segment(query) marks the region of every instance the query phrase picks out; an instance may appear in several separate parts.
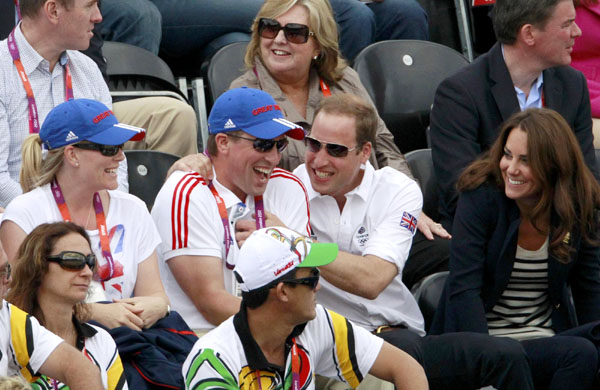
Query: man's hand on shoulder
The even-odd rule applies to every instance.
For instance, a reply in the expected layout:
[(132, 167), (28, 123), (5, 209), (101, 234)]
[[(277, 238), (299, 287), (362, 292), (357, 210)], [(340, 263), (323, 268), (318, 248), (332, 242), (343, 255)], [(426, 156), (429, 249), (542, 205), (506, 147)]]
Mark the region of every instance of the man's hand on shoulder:
[(178, 170), (188, 172), (193, 171), (197, 172), (204, 178), (208, 180), (213, 180), (213, 167), (212, 162), (209, 157), (201, 153), (193, 154), (181, 158), (174, 163), (170, 168), (167, 173), (167, 179), (173, 172)]

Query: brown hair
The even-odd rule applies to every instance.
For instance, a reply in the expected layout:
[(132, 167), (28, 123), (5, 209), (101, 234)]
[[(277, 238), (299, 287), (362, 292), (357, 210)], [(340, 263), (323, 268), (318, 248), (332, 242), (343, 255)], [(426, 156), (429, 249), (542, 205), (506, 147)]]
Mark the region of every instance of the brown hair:
[(346, 63), (340, 56), (337, 27), (331, 6), (327, 0), (266, 0), (256, 16), (251, 29), (251, 40), (246, 51), (245, 60), (246, 66), (250, 69), (254, 67), (256, 58), (261, 58), (260, 47), (260, 36), (258, 32), (258, 23), (261, 18), (276, 18), (280, 16), (296, 5), (304, 6), (307, 10), (309, 14), (309, 29), (314, 32), (314, 37), (317, 41), (321, 51), (317, 59), (313, 61), (313, 65), (316, 69), (319, 76), (332, 83), (336, 83), (341, 80)]
[[(48, 0), (20, 0), (19, 5), (22, 17), (28, 17), (33, 18), (37, 15), (39, 11), (44, 5)], [(64, 7), (68, 9), (73, 5), (73, 0), (55, 0)]]
[(501, 43), (508, 44), (512, 44), (516, 42), (521, 27), (527, 24), (531, 24), (539, 28), (544, 29), (554, 12), (557, 5), (563, 1), (570, 1), (568, 0), (537, 0), (533, 1), (513, 0), (497, 0), (494, 5), (492, 16), (492, 21), (497, 40)]
[(459, 178), (457, 187), (460, 192), (472, 190), (487, 182), (493, 183), (504, 190), (504, 183), (499, 165), (504, 153), (504, 148), (508, 137), (512, 130), (518, 128), (527, 134), (527, 145), (528, 163), (535, 177), (539, 180), (541, 188), (541, 196), (531, 213), (532, 224), (537, 230), (542, 218), (551, 211), (558, 215), (559, 226), (554, 226), (550, 240), (550, 248), (559, 260), (566, 262), (571, 249), (565, 237), (574, 228), (580, 230), (585, 242), (594, 243), (596, 238), (592, 236), (597, 228), (596, 210), (600, 205), (600, 186), (585, 163), (579, 144), (570, 127), (561, 115), (550, 109), (531, 108), (513, 115), (503, 125), (498, 138), (489, 151), (466, 168)]
[[(81, 227), (71, 222), (44, 223), (36, 227), (25, 239), (19, 247), (18, 254), (12, 274), (12, 282), (6, 300), (25, 311), (35, 316), (43, 326), (46, 321), (37, 299), (38, 290), (44, 277), (48, 270), (48, 264), (46, 257), (50, 255), (57, 241), (61, 238), (72, 233), (78, 234), (85, 238), (91, 248), (90, 240), (85, 230)], [(81, 302), (74, 305), (74, 314), (78, 320), (84, 322), (89, 316), (89, 312), (85, 303)]]
[(373, 148), (375, 148), (375, 140), (378, 118), (378, 114), (373, 106), (363, 99), (355, 95), (346, 93), (336, 94), (321, 100), (315, 112), (315, 118), (321, 112), (351, 117), (355, 119), (356, 135), (356, 141), (359, 148), (368, 142), (371, 142)]

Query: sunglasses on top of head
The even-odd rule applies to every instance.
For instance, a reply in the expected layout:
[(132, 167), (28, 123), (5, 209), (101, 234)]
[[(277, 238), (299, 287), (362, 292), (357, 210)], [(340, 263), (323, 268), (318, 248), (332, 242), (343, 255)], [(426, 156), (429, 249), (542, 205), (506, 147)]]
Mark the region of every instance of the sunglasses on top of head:
[(245, 140), (253, 142), (253, 148), (258, 151), (262, 153), (269, 152), (275, 145), (278, 152), (281, 153), (285, 150), (288, 145), (288, 141), (285, 137), (279, 140), (268, 139), (256, 138), (249, 138), (233, 134), (228, 134), (228, 136)]
[(318, 153), (324, 146), (330, 156), (339, 158), (347, 156), (349, 152), (358, 149), (359, 145), (352, 148), (348, 148), (347, 146), (339, 144), (331, 143), (325, 143), (320, 141), (315, 138), (308, 136), (307, 135), (304, 139), (306, 147), (313, 153)]
[(276, 37), (280, 30), (283, 30), (286, 40), (292, 43), (299, 44), (307, 43), (309, 36), (314, 36), (314, 32), (310, 31), (308, 26), (296, 23), (289, 23), (283, 26), (276, 20), (267, 18), (261, 18), (259, 21), (258, 28), (259, 34), (262, 38), (273, 39)]
[(283, 280), (282, 282), (286, 284), (296, 284), (304, 285), (314, 290), (317, 286), (320, 277), (320, 273), (318, 269), (314, 268), (311, 273), (311, 276), (295, 279)]
[(117, 155), (119, 151), (123, 148), (123, 144), (117, 145), (106, 145), (94, 143), (77, 143), (72, 146), (82, 149), (87, 150), (99, 151), (103, 156), (111, 157)]
[(47, 261), (59, 263), (60, 267), (64, 269), (78, 271), (76, 270), (81, 270), (85, 267), (86, 263), (92, 272), (95, 268), (97, 263), (96, 257), (93, 253), (88, 255), (85, 255), (79, 252), (73, 251), (64, 251), (56, 255), (46, 257)]

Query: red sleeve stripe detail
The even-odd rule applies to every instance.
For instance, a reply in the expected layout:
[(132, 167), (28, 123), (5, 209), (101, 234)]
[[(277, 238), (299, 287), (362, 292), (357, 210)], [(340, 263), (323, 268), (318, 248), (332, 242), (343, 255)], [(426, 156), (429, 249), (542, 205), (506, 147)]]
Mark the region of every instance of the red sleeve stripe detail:
[[(187, 213), (189, 206), (189, 198), (193, 189), (199, 184), (207, 185), (205, 181), (199, 174), (193, 172), (183, 176), (176, 185), (173, 192), (171, 212), (172, 242), (172, 250), (179, 249), (187, 245), (188, 227), (188, 220)], [(182, 203), (185, 198), (185, 209), (182, 213)], [(184, 231), (182, 236), (182, 227)]]
[(303, 191), (305, 196), (307, 211), (308, 222), (306, 228), (306, 232), (308, 236), (312, 236), (312, 229), (310, 225), (310, 212), (309, 201), (306, 189), (304, 185), (300, 179), (292, 173), (286, 170), (279, 168), (275, 168), (272, 172), (270, 179), (278, 177), (289, 179), (299, 184)]

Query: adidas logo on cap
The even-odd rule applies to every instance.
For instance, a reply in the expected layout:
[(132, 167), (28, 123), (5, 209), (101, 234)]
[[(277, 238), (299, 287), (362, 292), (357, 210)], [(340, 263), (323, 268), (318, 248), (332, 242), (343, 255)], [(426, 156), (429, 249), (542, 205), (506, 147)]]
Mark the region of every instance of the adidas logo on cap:
[(232, 120), (230, 119), (228, 119), (224, 126), (225, 129), (229, 129), (236, 128), (236, 127)]
[(78, 140), (79, 138), (78, 136), (71, 131), (69, 131), (69, 132), (66, 138), (65, 137), (65, 142), (69, 142), (71, 141)]

